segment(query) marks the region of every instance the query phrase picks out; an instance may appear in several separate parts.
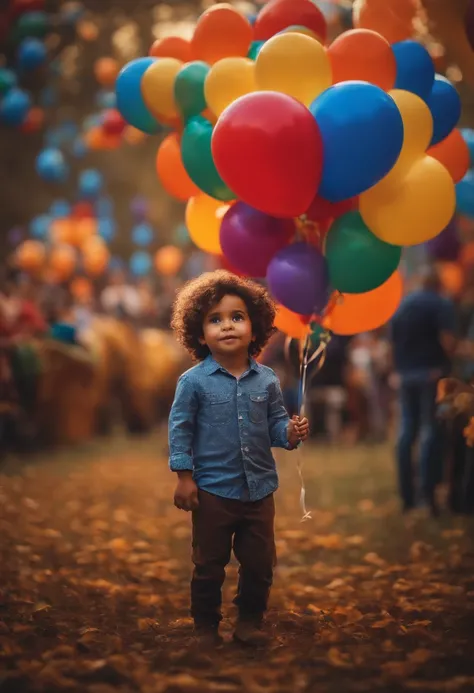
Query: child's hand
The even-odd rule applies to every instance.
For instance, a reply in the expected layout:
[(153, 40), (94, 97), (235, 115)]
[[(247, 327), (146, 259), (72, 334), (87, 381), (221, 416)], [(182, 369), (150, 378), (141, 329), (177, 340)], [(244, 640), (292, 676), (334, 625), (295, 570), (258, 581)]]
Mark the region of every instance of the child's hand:
[(188, 512), (197, 509), (199, 505), (198, 496), (198, 488), (190, 473), (189, 475), (184, 475), (180, 477), (174, 495), (174, 503), (177, 508)]
[(309, 432), (309, 423), (306, 417), (301, 418), (295, 415), (289, 422), (288, 427), (288, 440), (290, 444), (293, 448), (297, 446), (300, 442), (304, 442), (308, 438)]

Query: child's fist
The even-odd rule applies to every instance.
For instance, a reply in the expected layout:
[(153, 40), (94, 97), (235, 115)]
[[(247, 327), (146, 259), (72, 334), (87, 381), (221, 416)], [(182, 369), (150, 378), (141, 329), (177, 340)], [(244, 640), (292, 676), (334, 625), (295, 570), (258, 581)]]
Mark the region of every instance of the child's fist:
[(179, 478), (179, 479), (174, 496), (174, 503), (177, 508), (184, 510), (187, 512), (197, 509), (199, 505), (198, 498), (198, 488), (191, 475), (187, 475)]
[(309, 423), (306, 417), (301, 418), (295, 415), (289, 422), (288, 427), (288, 441), (292, 447), (297, 447), (299, 443), (303, 442), (308, 439), (309, 431)]

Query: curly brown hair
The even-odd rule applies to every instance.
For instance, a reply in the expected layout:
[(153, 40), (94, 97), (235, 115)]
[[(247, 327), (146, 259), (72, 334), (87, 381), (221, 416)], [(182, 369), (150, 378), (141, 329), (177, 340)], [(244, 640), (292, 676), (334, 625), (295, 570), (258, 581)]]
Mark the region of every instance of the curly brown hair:
[(203, 338), (203, 324), (206, 314), (227, 295), (234, 295), (240, 297), (244, 302), (247, 308), (252, 327), (254, 338), (249, 347), (249, 356), (256, 356), (260, 353), (272, 335), (276, 331), (273, 325), (276, 312), (276, 305), (264, 287), (251, 280), (239, 277), (225, 270), (217, 270), (206, 273), (186, 283), (183, 288), (179, 291), (173, 307), (171, 326), (180, 342), (197, 361), (203, 361), (210, 353), (208, 346), (199, 342), (199, 338)]

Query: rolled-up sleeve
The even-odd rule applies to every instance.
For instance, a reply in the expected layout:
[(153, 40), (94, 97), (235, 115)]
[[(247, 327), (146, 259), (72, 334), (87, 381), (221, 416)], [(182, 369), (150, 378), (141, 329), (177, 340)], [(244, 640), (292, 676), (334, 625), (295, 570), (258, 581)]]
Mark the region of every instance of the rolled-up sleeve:
[(271, 447), (279, 447), (289, 450), (293, 449), (288, 440), (288, 431), (289, 417), (284, 405), (283, 397), (280, 385), (276, 378), (271, 384), (270, 389), (268, 416), (268, 421), (271, 444)]
[(193, 444), (198, 401), (194, 385), (188, 377), (182, 376), (178, 381), (174, 399), (169, 418), (168, 434), (170, 455), (169, 460), (169, 466), (172, 472), (193, 470)]

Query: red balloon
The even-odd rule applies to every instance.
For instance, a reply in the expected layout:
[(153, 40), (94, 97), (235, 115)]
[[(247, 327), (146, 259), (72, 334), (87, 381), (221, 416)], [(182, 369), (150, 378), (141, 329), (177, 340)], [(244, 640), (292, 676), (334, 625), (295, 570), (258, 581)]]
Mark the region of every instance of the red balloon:
[(337, 203), (333, 203), (323, 198), (317, 194), (306, 212), (308, 219), (315, 222), (325, 222), (329, 220), (334, 220), (347, 213), (358, 209), (359, 202), (358, 197), (350, 198)]
[(83, 201), (77, 203), (73, 206), (72, 213), (73, 218), (77, 220), (81, 219), (90, 218), (94, 218), (95, 216), (94, 206), (89, 202)]
[(118, 110), (114, 109), (110, 109), (105, 112), (103, 118), (102, 127), (104, 132), (109, 135), (121, 135), (128, 124), (126, 122), (123, 118)]
[(10, 11), (12, 16), (18, 16), (26, 12), (40, 11), (44, 9), (45, 0), (13, 0), (10, 7)]
[(327, 36), (327, 27), (325, 17), (321, 11), (312, 0), (270, 0), (262, 9), (259, 13), (254, 26), (254, 40), (266, 40), (278, 33), (291, 26), (302, 26), (311, 30), (324, 44)]
[(214, 129), (212, 140), (212, 151), (215, 164), (220, 175), (237, 197), (256, 209), (276, 217), (287, 218), (299, 216), (307, 210), (321, 181), (323, 158), (323, 147), (321, 135), (315, 120), (307, 108), (295, 99), (282, 93), (268, 91), (251, 93), (239, 98), (226, 109), (220, 117)]

